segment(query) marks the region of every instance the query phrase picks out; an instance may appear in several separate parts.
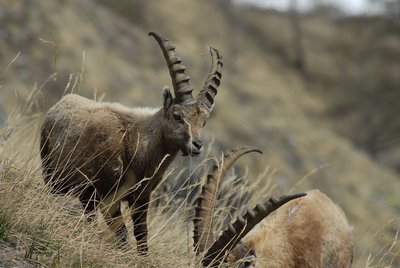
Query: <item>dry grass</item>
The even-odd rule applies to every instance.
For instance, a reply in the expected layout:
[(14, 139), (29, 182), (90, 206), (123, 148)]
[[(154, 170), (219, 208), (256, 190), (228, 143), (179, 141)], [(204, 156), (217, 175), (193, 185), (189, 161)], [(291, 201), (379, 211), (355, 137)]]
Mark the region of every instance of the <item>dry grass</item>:
[[(90, 222), (83, 212), (78, 201), (70, 196), (56, 196), (49, 193), (42, 180), (37, 139), (40, 117), (21, 118), (23, 127), (16, 128), (7, 140), (3, 143), (1, 160), (0, 191), (2, 198), (0, 203), (2, 239), (19, 251), (23, 251), (26, 259), (39, 266), (70, 267), (109, 267), (113, 266), (130, 267), (173, 267), (177, 263), (190, 260), (185, 241), (180, 233), (184, 230), (181, 215), (175, 215), (170, 219), (161, 219), (166, 215), (156, 215), (152, 213), (150, 228), (156, 233), (165, 233), (165, 236), (150, 237), (151, 258), (142, 258), (136, 255), (134, 244), (128, 250), (118, 250), (113, 241), (113, 237), (101, 221)], [(180, 243), (174, 244), (173, 248), (166, 246), (172, 238), (166, 230), (167, 229), (177, 236), (173, 240), (182, 239)], [(169, 221), (175, 222), (170, 226), (163, 224)]]
[[(22, 111), (30, 110), (20, 108), (9, 118), (7, 126), (2, 131), (3, 140), (1, 145), (0, 168), (0, 192), (1, 196), (0, 209), (0, 243), (9, 256), (9, 261), (5, 260), (5, 265), (11, 265), (11, 262), (23, 256), (21, 266), (28, 265), (52, 267), (195, 267), (190, 217), (191, 219), (193, 211), (191, 202), (187, 197), (179, 198), (175, 194), (159, 190), (154, 198), (149, 210), (149, 236), (150, 258), (144, 258), (137, 255), (134, 238), (130, 236), (130, 245), (125, 250), (117, 249), (114, 237), (109, 231), (100, 214), (95, 222), (90, 220), (84, 214), (79, 202), (76, 198), (67, 195), (59, 196), (51, 194), (43, 182), (40, 163), (38, 137), (42, 114), (26, 115)], [(247, 196), (251, 188), (234, 181), (243, 179), (232, 174), (224, 185), (229, 188), (224, 199), (220, 200), (218, 214), (224, 213), (237, 214), (237, 209), (228, 205), (232, 198)], [(174, 193), (186, 190), (193, 191), (198, 184), (186, 186), (183, 182), (181, 188)], [(132, 223), (127, 214), (127, 209), (123, 205), (124, 219), (131, 231)], [(190, 168), (189, 173), (193, 173), (206, 166), (203, 161), (199, 166)], [(37, 97), (31, 97), (22, 107), (37, 101)], [(171, 183), (170, 178), (175, 173), (172, 169), (166, 179), (167, 183)], [(158, 208), (155, 203), (163, 204)], [(264, 187), (267, 192), (268, 187)], [(235, 186), (231, 187), (233, 182)]]
[[(193, 184), (180, 183), (180, 188), (175, 191), (169, 191), (176, 182), (175, 175), (184, 173), (184, 170), (172, 170), (161, 184), (165, 186), (157, 190), (150, 207), (149, 236), (150, 257), (144, 258), (137, 255), (135, 241), (131, 235), (129, 247), (123, 250), (117, 248), (113, 236), (108, 230), (100, 214), (97, 221), (90, 221), (84, 214), (79, 202), (71, 196), (58, 196), (50, 194), (42, 181), (39, 155), (38, 132), (42, 114), (26, 115), (18, 108), (16, 113), (9, 118), (7, 127), (2, 130), (2, 137), (0, 167), (0, 257), (5, 266), (27, 267), (30, 265), (38, 267), (196, 267), (196, 260), (192, 248), (192, 225), (190, 221), (193, 212), (192, 203), (188, 195), (182, 197), (177, 194), (181, 191), (196, 191), (200, 180)], [(267, 168), (260, 176), (251, 182), (247, 181), (246, 176), (239, 176), (231, 171), (222, 188), (216, 214), (216, 230), (220, 230), (224, 224), (241, 212), (240, 208), (258, 203), (271, 193), (276, 185), (271, 181), (275, 174), (271, 168)], [(356, 258), (354, 267), (390, 267), (399, 254), (398, 229), (392, 241), (373, 255), (369, 252), (364, 252)], [(393, 220), (376, 232), (373, 239), (379, 239), (389, 226), (395, 229), (398, 219)], [(199, 165), (189, 168), (189, 173), (202, 174), (201, 170), (206, 167), (205, 162), (210, 158), (208, 154)], [(131, 231), (132, 224), (124, 208), (124, 218)], [(30, 98), (25, 105), (39, 100), (35, 98)], [(364, 237), (356, 237), (356, 241)]]

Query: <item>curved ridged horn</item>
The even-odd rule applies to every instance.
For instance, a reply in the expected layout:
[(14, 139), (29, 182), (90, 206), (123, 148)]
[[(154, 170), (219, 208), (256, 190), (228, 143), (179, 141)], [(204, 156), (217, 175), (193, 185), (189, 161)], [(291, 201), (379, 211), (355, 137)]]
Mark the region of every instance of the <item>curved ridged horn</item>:
[(292, 200), (306, 195), (306, 193), (295, 193), (288, 195), (282, 196), (277, 199), (271, 198), (263, 204), (259, 204), (253, 209), (247, 211), (243, 217), (239, 216), (234, 223), (229, 224), (227, 229), (223, 231), (222, 235), (211, 245), (202, 261), (203, 266), (217, 267), (223, 262), (228, 254), (249, 231), (271, 213), (286, 203)]
[(222, 74), (222, 68), (223, 64), (222, 57), (219, 53), (217, 49), (210, 47), (209, 48), (212, 59), (212, 62), (209, 74), (203, 87), (203, 88), (197, 96), (197, 100), (203, 103), (211, 110), (212, 110), (214, 103), (214, 97), (216, 96), (218, 87), (219, 87)]
[(196, 202), (195, 211), (195, 218), (193, 219), (194, 225), (194, 233), (193, 237), (194, 241), (194, 246), (196, 250), (196, 254), (200, 254), (210, 247), (215, 239), (212, 229), (212, 222), (217, 194), (223, 179), (228, 171), (239, 158), (245, 154), (252, 152), (262, 153), (260, 150), (254, 147), (241, 147), (233, 150), (223, 157), (223, 159), (217, 164), (213, 165), (211, 172), (207, 177), (207, 181), (202, 188), (201, 194)]
[(156, 40), (160, 47), (162, 51), (168, 67), (172, 81), (173, 86), (175, 94), (176, 103), (183, 104), (193, 99), (192, 94), (193, 89), (190, 85), (190, 77), (185, 74), (186, 67), (182, 63), (181, 57), (176, 56), (175, 51), (175, 46), (169, 43), (169, 40), (165, 37), (158, 33), (153, 32), (149, 32), (148, 36), (152, 36)]

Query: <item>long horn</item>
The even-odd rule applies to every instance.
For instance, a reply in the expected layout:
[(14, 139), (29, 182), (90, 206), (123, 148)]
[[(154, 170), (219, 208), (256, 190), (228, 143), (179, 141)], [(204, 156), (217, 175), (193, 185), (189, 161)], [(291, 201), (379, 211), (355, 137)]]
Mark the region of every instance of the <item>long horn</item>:
[(181, 57), (176, 56), (175, 51), (175, 46), (169, 43), (169, 40), (161, 34), (154, 32), (149, 32), (148, 36), (152, 36), (156, 40), (160, 47), (162, 51), (168, 67), (172, 81), (173, 86), (175, 94), (176, 102), (182, 104), (189, 102), (193, 99), (192, 93), (193, 89), (190, 85), (190, 77), (185, 74), (186, 67), (182, 63)]
[(283, 205), (292, 200), (306, 195), (306, 193), (294, 193), (294, 194), (283, 196), (277, 199), (271, 198), (263, 204), (259, 204), (253, 209), (247, 211), (243, 217), (238, 217), (234, 223), (229, 224), (227, 229), (223, 231), (222, 235), (214, 242), (208, 250), (202, 262), (203, 266), (217, 267), (223, 262), (228, 254), (249, 231), (271, 213)]
[(207, 177), (207, 181), (203, 187), (201, 194), (197, 200), (195, 208), (195, 218), (193, 219), (194, 225), (194, 237), (193, 235), (195, 249), (197, 254), (203, 253), (207, 249), (209, 248), (215, 239), (212, 228), (213, 226), (212, 222), (215, 204), (217, 198), (218, 190), (219, 189), (223, 179), (228, 171), (239, 158), (245, 154), (252, 152), (262, 153), (260, 150), (254, 147), (241, 147), (233, 150), (223, 157), (223, 159), (217, 164), (213, 165), (211, 172)]
[(197, 100), (203, 102), (211, 111), (214, 104), (214, 97), (216, 96), (218, 87), (219, 87), (222, 74), (222, 68), (223, 64), (222, 57), (219, 53), (217, 49), (210, 47), (209, 48), (212, 59), (212, 62), (209, 74), (203, 87), (203, 88), (197, 96)]

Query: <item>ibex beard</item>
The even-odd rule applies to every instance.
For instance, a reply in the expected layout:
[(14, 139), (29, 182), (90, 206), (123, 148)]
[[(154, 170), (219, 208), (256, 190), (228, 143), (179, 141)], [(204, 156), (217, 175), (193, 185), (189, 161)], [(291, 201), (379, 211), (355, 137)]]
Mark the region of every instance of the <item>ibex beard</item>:
[(120, 205), (121, 201), (127, 201), (134, 225), (134, 235), (136, 239), (139, 253), (147, 255), (147, 212), (151, 194), (160, 181), (164, 173), (180, 150), (184, 156), (196, 156), (201, 153), (203, 146), (201, 132), (214, 106), (214, 100), (221, 77), (222, 59), (216, 49), (210, 48), (212, 63), (210, 72), (204, 85), (197, 97), (193, 99), (189, 76), (185, 75), (185, 68), (181, 63), (181, 59), (175, 55), (175, 47), (169, 43), (168, 39), (157, 33), (149, 33), (156, 39), (163, 53), (171, 75), (175, 96), (173, 97), (168, 87), (163, 89), (163, 106), (157, 109), (129, 108), (117, 103), (100, 103), (74, 94), (66, 95), (47, 112), (41, 131), (41, 152), (44, 180), (53, 193), (65, 194), (69, 192), (77, 196), (88, 214), (92, 214), (98, 209), (102, 212), (110, 228), (117, 234), (122, 244), (126, 241), (127, 230), (122, 220)]

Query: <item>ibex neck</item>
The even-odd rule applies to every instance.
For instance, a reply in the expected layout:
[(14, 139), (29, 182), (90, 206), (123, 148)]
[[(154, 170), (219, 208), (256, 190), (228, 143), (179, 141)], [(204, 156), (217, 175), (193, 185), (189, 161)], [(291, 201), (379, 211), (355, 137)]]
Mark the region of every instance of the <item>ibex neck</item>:
[(162, 175), (175, 157), (178, 151), (178, 148), (170, 148), (164, 140), (164, 132), (163, 128), (164, 122), (163, 112), (161, 108), (160, 110), (139, 120), (137, 125), (141, 125), (138, 129), (137, 133), (131, 133), (138, 138), (136, 140), (136, 145), (132, 146), (138, 150), (131, 153), (136, 154), (136, 164), (140, 166), (139, 170), (142, 170), (143, 174), (137, 174), (147, 178), (157, 175)]
[(164, 125), (166, 124), (162, 108), (150, 117), (146, 121), (144, 128), (145, 135), (147, 135), (148, 141), (147, 146), (149, 151), (160, 154), (176, 154), (178, 148), (173, 148), (166, 142), (165, 137), (165, 129)]

